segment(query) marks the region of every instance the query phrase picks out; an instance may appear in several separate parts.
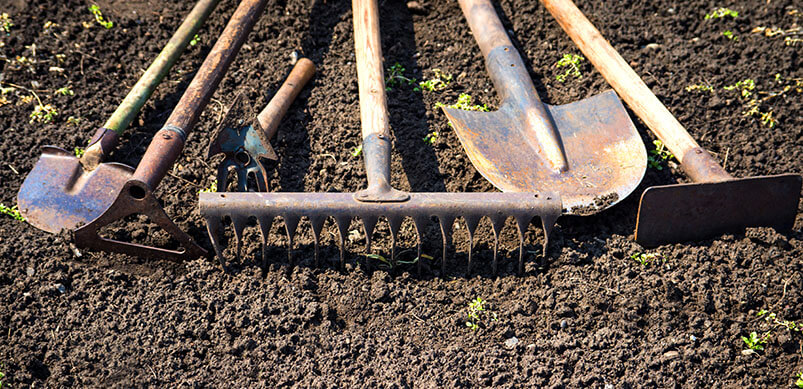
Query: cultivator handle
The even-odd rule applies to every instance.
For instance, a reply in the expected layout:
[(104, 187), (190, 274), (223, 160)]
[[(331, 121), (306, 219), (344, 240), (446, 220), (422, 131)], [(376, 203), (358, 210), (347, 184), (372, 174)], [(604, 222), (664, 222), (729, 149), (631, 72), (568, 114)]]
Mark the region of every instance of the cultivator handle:
[(310, 60), (306, 58), (300, 58), (285, 81), (265, 108), (257, 115), (257, 120), (263, 132), (265, 142), (269, 142), (271, 138), (275, 135), (282, 118), (285, 114), (305, 85), (312, 77), (316, 71), (314, 63)]
[(265, 8), (268, 0), (243, 0), (238, 7), (220, 36), (163, 127), (154, 137), (132, 178), (148, 185), (151, 190), (155, 189), (179, 156), (189, 133), (197, 122), (200, 116), (245, 40)]

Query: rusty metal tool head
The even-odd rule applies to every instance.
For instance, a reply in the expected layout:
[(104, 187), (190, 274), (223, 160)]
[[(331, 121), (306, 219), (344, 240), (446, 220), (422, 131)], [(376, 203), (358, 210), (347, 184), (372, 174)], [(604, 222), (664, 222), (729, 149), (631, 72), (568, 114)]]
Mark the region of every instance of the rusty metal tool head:
[[(162, 128), (157, 132), (133, 174), (124, 184), (114, 200), (100, 216), (74, 231), (75, 242), (77, 247), (149, 257), (178, 260), (184, 260), (206, 255), (206, 251), (202, 248), (187, 234), (174, 224), (162, 208), (153, 192), (180, 155), (188, 136), (257, 20), (264, 10), (268, 0), (242, 0), (223, 31)], [(101, 228), (132, 214), (146, 215), (181, 244), (181, 250), (173, 250), (108, 239), (98, 234)]]
[(191, 11), (163, 49), (105, 124), (96, 131), (83, 155), (79, 158), (74, 153), (55, 146), (44, 146), (42, 155), (26, 178), (18, 194), (18, 205), (27, 222), (38, 228), (51, 233), (57, 233), (64, 229), (71, 230), (79, 225), (88, 223), (102, 214), (114, 200), (125, 183), (132, 175), (134, 170), (125, 164), (103, 162), (116, 146), (120, 135), (128, 127), (160, 82), (180, 56), (198, 30), (220, 0), (200, 0)]
[[(200, 210), (207, 223), (209, 234), (221, 263), (225, 266), (220, 240), (223, 220), (227, 218), (232, 220), (237, 241), (237, 256), (247, 221), (252, 217), (256, 219), (263, 236), (263, 261), (267, 256), (264, 250), (271, 227), (276, 216), (283, 219), (289, 240), (289, 250), (293, 248), (293, 239), (300, 220), (305, 217), (310, 221), (315, 242), (315, 261), (319, 259), (319, 237), (328, 218), (334, 218), (339, 233), (341, 266), (344, 261), (344, 238), (353, 219), (360, 219), (366, 234), (367, 252), (371, 253), (371, 238), (379, 218), (384, 217), (388, 220), (392, 242), (390, 261), (395, 264), (396, 238), (404, 219), (412, 219), (418, 236), (418, 258), (421, 258), (421, 246), (424, 229), (433, 216), (438, 219), (443, 239), (443, 259), (440, 265), (445, 266), (447, 243), (450, 239), (453, 223), (459, 217), (465, 219), (472, 247), (476, 228), (483, 217), (490, 219), (495, 237), (493, 269), (497, 269), (498, 237), (507, 218), (512, 217), (516, 220), (520, 238), (519, 257), (519, 271), (523, 269), (523, 235), (534, 218), (539, 217), (546, 236), (545, 252), (553, 225), (560, 213), (560, 196), (545, 190), (515, 193), (411, 193), (394, 189), (390, 184), (391, 137), (382, 66), (377, 0), (353, 0), (354, 24), (364, 158), (369, 187), (355, 193), (201, 193), (199, 203)], [(471, 270), (472, 252), (470, 247), (467, 268)]]
[(700, 147), (687, 131), (651, 91), (638, 75), (582, 13), (571, 0), (540, 0), (580, 49), (631, 108), (679, 160), (683, 169), (693, 182), (680, 184), (650, 187), (642, 195), (639, 207), (635, 238), (638, 243), (648, 247), (664, 244), (711, 238), (726, 232), (738, 232), (747, 227), (769, 226), (783, 232), (793, 227), (797, 212), (802, 180), (800, 174), (788, 174), (742, 178), (735, 178), (725, 171), (707, 151)]
[(601, 211), (621, 201), (635, 189), (643, 177), (647, 164), (646, 149), (627, 112), (615, 92), (610, 91), (573, 103), (557, 106), (541, 103), (522, 58), (509, 39), (490, 1), (486, 0), (459, 0), (460, 5), (485, 58), (487, 69), (501, 98), (499, 109), (494, 112), (476, 112), (444, 107), (445, 112), (472, 163), (485, 178), (504, 192), (519, 192), (548, 190), (560, 193), (565, 214), (588, 215)]
[(208, 150), (207, 158), (219, 154), (224, 154), (224, 158), (218, 168), (217, 181), (221, 188), (228, 188), (228, 179), (231, 169), (237, 175), (237, 191), (248, 191), (248, 179), (251, 175), (258, 188), (250, 188), (262, 192), (267, 191), (267, 174), (264, 161), (278, 159), (270, 141), (276, 133), (283, 117), (294, 100), (315, 72), (315, 65), (308, 58), (300, 58), (290, 74), (266, 107), (255, 118), (244, 123), (242, 118), (238, 117), (241, 94), (236, 98), (221, 125), (213, 136)]

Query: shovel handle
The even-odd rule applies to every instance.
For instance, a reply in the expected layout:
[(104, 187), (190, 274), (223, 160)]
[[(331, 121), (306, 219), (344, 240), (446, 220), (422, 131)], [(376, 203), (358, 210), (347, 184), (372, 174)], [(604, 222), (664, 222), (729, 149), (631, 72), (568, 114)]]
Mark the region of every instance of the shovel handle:
[(474, 36), (485, 58), (487, 58), (493, 50), (498, 47), (507, 46), (512, 47), (513, 45), (508, 36), (492, 4), (489, 0), (459, 0), (459, 3)]
[(245, 40), (266, 7), (267, 0), (242, 0), (223, 31), (162, 128), (155, 135), (132, 178), (148, 185), (151, 190), (155, 190), (161, 180), (172, 166), (182, 151), (188, 135), (195, 125)]
[(306, 58), (300, 58), (284, 82), (265, 108), (260, 113), (257, 117), (257, 121), (262, 129), (265, 139), (269, 140), (274, 136), (283, 117), (295, 99), (314, 74), (316, 70), (315, 66), (312, 61)]
[[(613, 88), (637, 115), (655, 134), (678, 159), (684, 165), (684, 170), (694, 178), (717, 180), (731, 177), (713, 161), (713, 167), (709, 154), (703, 150), (687, 131), (652, 92), (634, 70), (619, 54), (577, 7), (571, 0), (540, 0), (579, 48)], [(700, 165), (709, 171), (701, 175)]]

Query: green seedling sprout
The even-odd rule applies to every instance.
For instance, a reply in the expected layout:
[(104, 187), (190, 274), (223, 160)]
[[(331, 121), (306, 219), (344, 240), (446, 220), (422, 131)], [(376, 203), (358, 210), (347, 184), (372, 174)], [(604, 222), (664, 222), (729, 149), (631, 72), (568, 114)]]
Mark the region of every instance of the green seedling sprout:
[(635, 253), (630, 256), (633, 260), (646, 267), (659, 260), (663, 263), (667, 261), (661, 254), (655, 253)]
[(190, 43), (191, 46), (195, 46), (200, 42), (200, 38), (199, 38), (198, 34), (195, 34)]
[(700, 83), (698, 84), (694, 84), (686, 86), (685, 89), (688, 92), (696, 91), (713, 93), (714, 91), (713, 87), (707, 84)]
[(0, 214), (3, 214), (11, 217), (16, 220), (21, 221), (25, 221), (24, 217), (21, 214), (18, 209), (16, 205), (12, 207), (8, 207), (1, 203), (0, 204)]
[(738, 42), (739, 38), (733, 32), (729, 30), (726, 30), (721, 33), (721, 34), (730, 40), (735, 41), (733, 42)]
[(66, 121), (66, 122), (70, 125), (78, 126), (80, 122), (80, 118), (78, 118), (73, 116), (69, 116)]
[(0, 14), (0, 30), (1, 30), (5, 31), (6, 35), (10, 35), (11, 27), (15, 26), (14, 25), (9, 15), (10, 14), (4, 12), (4, 13)]
[(206, 188), (199, 190), (199, 193), (214, 193), (218, 191), (218, 186), (217, 188), (218, 183), (217, 180), (213, 180), (209, 187), (210, 188)]
[(755, 88), (755, 84), (754, 80), (750, 79), (744, 79), (746, 80), (739, 81), (733, 85), (725, 86), (724, 89), (729, 91), (732, 90), (736, 90), (740, 91), (741, 98), (749, 98), (752, 94), (751, 90), (752, 92)]
[(757, 314), (758, 317), (764, 317), (765, 321), (769, 322), (777, 327), (783, 327), (790, 331), (797, 332), (803, 332), (803, 323), (799, 323), (792, 321), (778, 319), (776, 313), (769, 311), (765, 309), (761, 309)]
[(800, 389), (803, 389), (803, 372), (801, 372), (796, 375), (796, 377), (797, 379), (795, 383), (796, 387)]
[(407, 78), (404, 74), (406, 70), (402, 65), (397, 62), (389, 68), (387, 70), (387, 76), (385, 82), (387, 91), (391, 91), (393, 87), (401, 86), (406, 85), (416, 85), (416, 79)]
[(478, 297), (468, 303), (468, 319), (465, 324), (469, 328), (476, 331), (484, 320), (489, 319), (494, 322), (498, 321), (496, 313), (487, 311), (485, 307), (486, 301), (479, 297)]
[(435, 105), (436, 108), (440, 108), (444, 107), (460, 109), (474, 111), (479, 111), (488, 112), (489, 108), (487, 104), (479, 105), (475, 105), (472, 103), (473, 99), (471, 95), (461, 93), (458, 98), (457, 103), (450, 105), (446, 105), (442, 103), (438, 102)]
[(352, 151), (351, 149), (350, 153), (353, 157), (357, 157), (360, 155), (361, 155), (363, 147), (361, 143), (359, 146), (352, 148)]
[(766, 344), (772, 334), (770, 331), (766, 332), (763, 336), (759, 337), (757, 333), (754, 331), (749, 334), (749, 337), (742, 336), (741, 338), (750, 350), (757, 351), (763, 351)]
[(653, 143), (655, 147), (652, 151), (651, 149), (648, 156), (648, 166), (657, 170), (663, 170), (663, 162), (675, 157), (665, 146), (660, 140), (654, 140)]
[(716, 19), (728, 17), (734, 18), (734, 19), (738, 17), (738, 12), (727, 8), (719, 8), (710, 13), (705, 15), (704, 20), (712, 19)]
[(431, 145), (435, 144), (438, 138), (438, 132), (436, 131), (432, 131), (423, 138), (423, 141), (428, 144)]
[(65, 86), (65, 87), (60, 88), (55, 91), (58, 94), (60, 94), (64, 96), (74, 96), (74, 92), (69, 86)]
[(43, 105), (40, 104), (36, 105), (33, 112), (30, 115), (30, 123), (36, 122), (45, 123), (49, 123), (53, 121), (58, 114), (58, 112), (53, 106), (49, 104)]
[(102, 26), (107, 29), (111, 29), (114, 25), (113, 22), (105, 20), (103, 15), (98, 5), (94, 4), (89, 6), (89, 10), (93, 15), (98, 24)]
[(580, 62), (585, 60), (585, 58), (581, 56), (574, 54), (564, 54), (562, 58), (556, 62), (555, 67), (560, 68), (565, 67), (567, 68), (564, 73), (556, 76), (556, 80), (560, 82), (565, 82), (568, 76), (573, 76), (577, 78), (582, 78), (582, 75), (579, 69)]
[(85, 151), (84, 149), (79, 147), (75, 147), (74, 150), (74, 155), (78, 158), (80, 158), (84, 155)]
[(447, 88), (453, 79), (452, 75), (444, 73), (439, 69), (435, 68), (433, 71), (434, 75), (432, 79), (420, 82), (418, 87), (413, 89), (417, 91), (421, 90), (425, 90), (431, 92), (438, 90), (442, 90)]

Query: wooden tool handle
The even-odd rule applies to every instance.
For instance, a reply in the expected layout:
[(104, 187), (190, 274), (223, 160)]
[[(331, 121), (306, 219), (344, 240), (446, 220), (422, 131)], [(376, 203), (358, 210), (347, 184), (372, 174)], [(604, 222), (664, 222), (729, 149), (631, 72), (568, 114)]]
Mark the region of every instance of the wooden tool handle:
[(285, 81), (267, 105), (256, 118), (265, 136), (265, 139), (269, 140), (274, 136), (283, 117), (290, 106), (309, 80), (312, 78), (316, 70), (315, 66), (312, 61), (306, 58), (300, 58)]
[(378, 5), (376, 0), (353, 0), (354, 34), (355, 46), (359, 84), (359, 97), (363, 140), (367, 139), (369, 135), (375, 134), (390, 137), (389, 123), (385, 91), (384, 74), (382, 66), (382, 55), (378, 13)]
[(483, 54), (486, 58), (493, 49), (500, 46), (513, 46), (492, 4), (489, 0), (459, 0), (460, 5), (475, 38)]
[(651, 91), (637, 74), (575, 5), (571, 0), (540, 0), (575, 43), (606, 80), (636, 114), (656, 135), (678, 159), (681, 163), (689, 151), (700, 147), (687, 131)]

